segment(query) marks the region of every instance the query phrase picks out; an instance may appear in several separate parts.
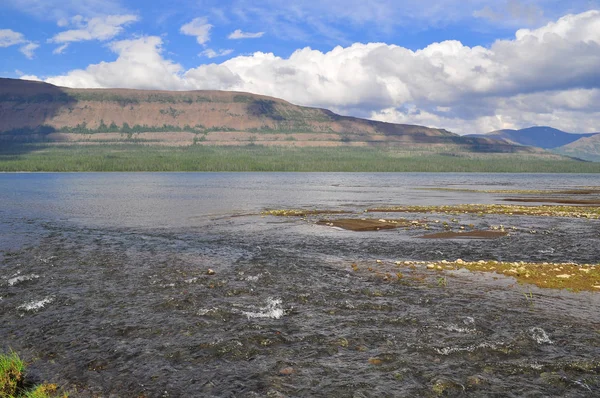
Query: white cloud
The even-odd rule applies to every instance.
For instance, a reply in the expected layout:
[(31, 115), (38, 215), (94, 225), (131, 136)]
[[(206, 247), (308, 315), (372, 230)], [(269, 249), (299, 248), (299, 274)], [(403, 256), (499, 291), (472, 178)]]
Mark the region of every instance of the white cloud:
[(178, 64), (162, 58), (162, 42), (161, 38), (152, 36), (129, 40), (118, 41), (110, 44), (110, 49), (119, 56), (114, 62), (104, 62), (89, 66), (85, 69), (74, 70), (63, 76), (49, 77), (46, 81), (59, 86), (104, 88), (109, 87), (132, 87), (144, 89), (186, 89), (186, 84), (181, 78), (182, 67)]
[(63, 54), (66, 49), (68, 48), (69, 44), (70, 43), (66, 43), (58, 47), (53, 50), (53, 54)]
[(569, 15), (535, 30), (519, 30), (513, 40), (500, 40), (487, 47), (468, 47), (457, 41), (434, 43), (417, 51), (383, 43), (355, 44), (323, 52), (306, 48), (297, 50), (287, 58), (261, 52), (232, 58), (219, 64), (203, 65), (187, 70), (163, 57), (160, 38), (154, 37), (112, 43), (112, 48), (119, 55), (116, 61), (102, 63), (49, 80), (66, 86), (154, 88), (179, 90), (194, 89), (214, 89), (246, 91), (283, 98), (297, 104), (325, 107), (347, 114), (373, 117), (384, 120), (442, 127), (462, 133), (479, 133), (500, 128), (545, 124), (576, 132), (597, 131), (600, 124), (600, 111), (597, 106), (600, 101), (600, 10), (574, 15)]
[(8, 47), (13, 45), (20, 44), (26, 42), (25, 38), (22, 33), (16, 32), (10, 29), (0, 29), (0, 47)]
[(297, 0), (290, 2), (275, 0), (233, 0), (228, 10), (242, 22), (251, 24), (261, 20), (261, 26), (266, 26), (273, 35), (292, 40), (313, 40), (317, 37), (325, 39), (327, 43), (348, 44), (348, 31), (354, 32), (358, 29), (369, 35), (375, 34), (379, 37), (396, 37), (402, 33), (398, 28), (421, 31), (430, 28), (440, 28), (448, 25), (469, 26), (475, 31), (489, 31), (490, 26), (513, 27), (533, 26), (556, 19), (567, 13), (578, 13), (600, 6), (600, 0), (504, 0), (500, 1), (478, 0), (438, 0), (434, 1), (412, 0), (322, 0)]
[(23, 75), (19, 76), (19, 79), (25, 80), (38, 81), (43, 81), (38, 76), (34, 75)]
[(180, 33), (191, 36), (195, 36), (198, 43), (203, 45), (210, 40), (210, 31), (213, 25), (209, 24), (207, 18), (203, 17), (194, 18), (194, 19), (180, 28)]
[(203, 51), (198, 55), (207, 57), (210, 59), (218, 57), (226, 56), (232, 53), (234, 51), (231, 49), (227, 49), (216, 51), (212, 49), (207, 49)]
[(18, 32), (13, 31), (9, 29), (0, 29), (0, 47), (9, 47), (15, 45), (22, 44), (19, 50), (23, 55), (29, 59), (33, 59), (34, 55), (34, 51), (39, 47), (39, 44), (26, 40), (23, 34)]
[(228, 36), (229, 39), (246, 39), (259, 38), (263, 36), (265, 32), (255, 32), (257, 33), (244, 32), (239, 29), (236, 30), (230, 34)]
[(65, 23), (76, 28), (61, 32), (52, 37), (48, 42), (61, 44), (63, 45), (54, 50), (54, 54), (61, 54), (66, 48), (66, 44), (74, 42), (94, 40), (106, 41), (112, 39), (123, 31), (125, 26), (133, 22), (138, 21), (138, 17), (134, 15), (110, 15), (101, 17), (85, 18), (78, 14), (67, 22), (64, 20), (59, 20), (59, 26), (66, 26)]
[(440, 128), (444, 128), (462, 134), (483, 133), (501, 129), (516, 129), (538, 125), (548, 125), (569, 132), (579, 133), (600, 131), (600, 111), (596, 105), (600, 100), (600, 89), (585, 90), (575, 89), (517, 95), (512, 97), (498, 98), (486, 101), (485, 107), (489, 108), (487, 112), (478, 113), (471, 118), (466, 119), (452, 112), (431, 112), (412, 106), (397, 108), (389, 108), (371, 113), (370, 117), (377, 120), (396, 123), (420, 124)]
[(33, 59), (34, 55), (34, 51), (40, 46), (38, 44), (31, 42), (28, 43), (20, 47), (19, 51), (23, 54), (29, 59)]

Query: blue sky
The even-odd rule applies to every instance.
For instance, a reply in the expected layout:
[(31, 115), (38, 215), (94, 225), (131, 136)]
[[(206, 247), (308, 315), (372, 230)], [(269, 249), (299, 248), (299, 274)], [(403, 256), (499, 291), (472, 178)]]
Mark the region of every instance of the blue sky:
[(600, 131), (600, 71), (600, 0), (557, 1), (553, 0), (459, 1), (328, 0), (287, 2), (272, 0), (179, 0), (163, 1), (115, 0), (4, 0), (0, 5), (0, 77), (37, 79), (68, 87), (123, 87), (172, 90), (209, 89), (248, 91), (283, 98), (297, 104), (324, 107), (342, 113), (394, 122), (442, 127), (461, 134), (546, 124), (572, 132)]

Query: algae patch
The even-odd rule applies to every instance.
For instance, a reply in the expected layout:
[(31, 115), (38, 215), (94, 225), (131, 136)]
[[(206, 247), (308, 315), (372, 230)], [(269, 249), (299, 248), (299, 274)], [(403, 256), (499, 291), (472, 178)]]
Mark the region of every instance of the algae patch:
[(349, 214), (349, 211), (337, 210), (321, 210), (299, 209), (272, 209), (261, 212), (261, 215), (266, 216), (266, 215), (284, 217), (305, 217), (311, 215), (336, 214)]
[(562, 289), (568, 289), (574, 291), (583, 291), (600, 292), (600, 264), (552, 263), (544, 262), (540, 263), (530, 262), (503, 262), (491, 260), (467, 261), (459, 259), (453, 261), (444, 260), (435, 262), (411, 261), (396, 261), (395, 266), (416, 267), (424, 267), (429, 270), (436, 271), (466, 269), (473, 272), (489, 272), (515, 278), (520, 283), (536, 285), (541, 288)]
[(507, 205), (489, 204), (464, 204), (460, 205), (419, 206), (400, 206), (375, 208), (367, 209), (367, 212), (392, 212), (415, 213), (442, 213), (455, 215), (468, 213), (484, 215), (489, 214), (538, 216), (555, 217), (566, 217), (596, 219), (600, 218), (600, 207), (564, 206), (541, 205), (537, 206)]

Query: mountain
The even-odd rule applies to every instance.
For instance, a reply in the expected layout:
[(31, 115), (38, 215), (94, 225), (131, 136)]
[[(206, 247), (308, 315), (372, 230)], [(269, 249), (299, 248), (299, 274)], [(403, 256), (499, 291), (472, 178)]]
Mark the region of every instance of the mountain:
[(583, 138), (563, 146), (553, 149), (553, 152), (564, 155), (590, 161), (600, 162), (600, 133)]
[(551, 149), (560, 147), (569, 144), (582, 138), (591, 137), (598, 133), (584, 134), (575, 134), (569, 133), (553, 128), (545, 126), (538, 126), (517, 130), (508, 129), (495, 131), (485, 134), (475, 135), (467, 135), (473, 137), (490, 138), (504, 140), (511, 143), (528, 146), (532, 146), (547, 149)]
[(166, 91), (119, 89), (71, 89), (38, 82), (0, 78), (0, 142), (38, 142), (92, 145), (102, 143), (136, 142), (151, 145), (185, 146), (190, 145), (240, 145), (257, 144), (269, 146), (359, 146), (418, 148), (440, 152), (514, 152), (537, 153), (542, 151), (488, 138), (463, 137), (444, 130), (412, 125), (386, 123), (338, 115), (328, 110), (294, 105), (281, 99), (241, 92), (209, 91)]

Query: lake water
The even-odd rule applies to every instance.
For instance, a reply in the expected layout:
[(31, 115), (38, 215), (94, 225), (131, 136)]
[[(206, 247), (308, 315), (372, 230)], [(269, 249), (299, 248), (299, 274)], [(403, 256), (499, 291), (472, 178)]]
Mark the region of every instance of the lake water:
[[(402, 214), (408, 218), (442, 222), (485, 229), (499, 225), (515, 228), (508, 237), (492, 240), (423, 240), (419, 229), (361, 232), (346, 231), (314, 224), (321, 216), (307, 218), (262, 216), (265, 209), (321, 209), (350, 211), (359, 217), (399, 217), (391, 214), (366, 215), (363, 210), (377, 206), (499, 203), (516, 194), (482, 192), (488, 190), (558, 190), (600, 186), (600, 175), (508, 174), (350, 173), (26, 173), (0, 175), (0, 346), (5, 352), (12, 348), (31, 361), (29, 379), (57, 381), (75, 397), (200, 396), (238, 397), (331, 396), (377, 397), (386, 396), (591, 396), (600, 395), (600, 294), (538, 289), (501, 276), (457, 271), (441, 274), (424, 269), (395, 269), (394, 261), (434, 261), (444, 259), (600, 263), (600, 222), (596, 220), (522, 216)], [(405, 274), (403, 280), (391, 283), (366, 270), (368, 266)]]

